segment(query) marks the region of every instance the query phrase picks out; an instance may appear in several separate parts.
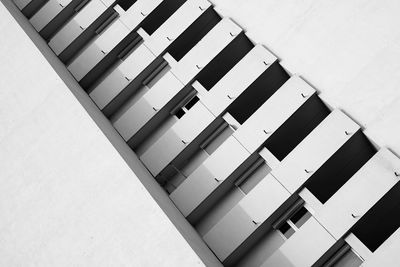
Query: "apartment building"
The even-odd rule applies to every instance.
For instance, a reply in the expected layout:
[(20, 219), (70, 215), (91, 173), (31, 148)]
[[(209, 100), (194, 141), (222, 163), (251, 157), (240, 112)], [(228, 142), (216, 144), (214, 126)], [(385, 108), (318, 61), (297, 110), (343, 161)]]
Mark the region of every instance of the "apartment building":
[[(108, 220), (103, 227), (140, 229), (122, 240), (114, 231), (103, 237), (99, 230), (95, 235), (118, 243), (90, 247), (90, 253), (82, 253), (91, 242), (84, 241), (69, 261), (60, 256), (60, 263), (55, 255), (69, 255), (75, 239), (64, 242), (54, 238), (52, 246), (62, 248), (53, 255), (41, 249), (49, 243), (9, 246), (3, 245), (4, 265), (62, 265), (195, 266), (339, 266), (398, 266), (400, 261), (397, 251), (399, 245), (400, 169), (398, 126), (391, 126), (397, 120), (399, 96), (394, 68), (379, 73), (369, 68), (368, 59), (380, 66), (391, 60), (379, 57), (396, 47), (398, 38), (388, 36), (383, 18), (391, 21), (399, 5), (365, 0), (346, 3), (307, 1), (303, 3), (263, 1), (156, 0), (4, 0), (3, 14), (7, 13), (14, 28), (21, 27), (27, 42), (29, 37), (40, 52), (32, 66), (47, 64), (52, 67), (40, 73), (50, 79), (31, 77), (33, 85), (38, 78), (41, 82), (29, 89), (41, 91), (40, 86), (59, 78), (64, 93), (71, 92), (83, 108), (68, 117), (58, 116), (63, 102), (48, 104), (59, 122), (78, 120), (82, 128), (70, 130), (91, 139), (99, 134), (99, 144), (109, 148), (86, 153), (80, 150), (76, 158), (83, 166), (70, 163), (71, 174), (88, 169), (77, 176), (106, 176), (107, 184), (95, 184), (100, 193), (108, 187), (123, 188), (127, 178), (135, 181), (135, 188), (145, 188), (138, 195), (124, 191), (114, 204), (123, 212), (136, 211), (136, 217), (146, 216), (137, 212), (149, 209), (158, 210), (145, 222)], [(372, 29), (363, 24), (359, 28), (382, 35), (381, 42), (350, 52), (359, 54), (340, 64), (344, 68), (333, 74), (314, 66), (328, 49), (314, 50), (308, 47), (305, 32), (338, 35), (352, 33), (334, 20), (324, 15), (341, 11), (345, 18), (355, 16), (354, 23), (359, 22), (368, 14), (381, 14), (372, 23), (381, 22), (382, 30)], [(346, 95), (331, 86), (340, 84), (342, 78), (377, 73), (378, 78), (370, 78), (372, 87), (376, 79), (387, 79), (386, 98), (370, 90), (356, 89)], [(309, 60), (293, 51), (303, 49), (316, 55)], [(316, 74), (324, 77), (328, 89), (318, 87)], [(285, 13), (285, 19), (267, 17), (260, 23), (260, 16)], [(3, 235), (18, 234), (20, 230), (4, 227)], [(283, 23), (269, 26), (282, 30), (272, 31), (267, 24), (274, 19)], [(347, 49), (337, 40), (329, 49)], [(98, 225), (89, 219), (80, 227), (89, 228)], [(331, 29), (319, 29), (317, 19), (324, 25), (336, 25)], [(101, 210), (108, 205), (106, 197), (97, 207)], [(147, 252), (132, 251), (144, 243)], [(37, 208), (46, 210), (51, 203), (45, 201)], [(19, 244), (21, 236), (6, 239)], [(13, 170), (13, 176), (22, 176), (25, 172)], [(57, 218), (57, 232), (64, 229)], [(66, 142), (60, 136), (53, 144)], [(342, 53), (330, 57), (341, 60)], [(23, 194), (13, 202), (18, 206)], [(117, 177), (119, 173), (125, 173), (124, 180)], [(28, 139), (37, 140), (40, 132)], [(102, 211), (95, 217), (102, 221)], [(86, 185), (76, 183), (77, 190)], [(86, 202), (86, 193), (82, 193), (82, 201)], [(289, 42), (297, 33), (296, 42)], [(34, 46), (25, 51), (34, 53)], [(54, 209), (64, 213), (57, 204)], [(130, 207), (129, 201), (140, 206)], [(356, 74), (355, 69), (367, 70)], [(17, 144), (8, 147), (11, 152)], [(21, 260), (13, 258), (20, 253)], [(153, 255), (152, 250), (163, 252)], [(304, 26), (292, 25), (293, 21)]]

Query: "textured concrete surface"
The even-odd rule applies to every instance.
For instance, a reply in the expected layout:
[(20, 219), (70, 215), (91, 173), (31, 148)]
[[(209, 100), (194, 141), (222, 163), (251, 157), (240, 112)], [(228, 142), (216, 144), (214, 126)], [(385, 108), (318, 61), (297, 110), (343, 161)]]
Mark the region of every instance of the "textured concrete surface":
[(0, 43), (0, 199), (0, 266), (204, 266), (200, 260), (159, 207), (114, 148), (33, 44), (3, 6), (0, 5), (0, 31), (2, 35)]
[(400, 124), (400, 27), (400, 0), (354, 0), (348, 1), (322, 0), (211, 0), (222, 14), (232, 17), (240, 25), (246, 29), (253, 40), (265, 45), (280, 58), (282, 64), (293, 72), (299, 74), (318, 89), (325, 100), (331, 105), (342, 109), (365, 128), (367, 133), (379, 146), (387, 146), (400, 156)]

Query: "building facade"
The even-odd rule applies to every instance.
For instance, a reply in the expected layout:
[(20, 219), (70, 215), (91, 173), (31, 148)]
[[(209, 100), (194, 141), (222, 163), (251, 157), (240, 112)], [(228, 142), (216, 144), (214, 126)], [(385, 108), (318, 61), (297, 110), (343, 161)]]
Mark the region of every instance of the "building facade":
[[(179, 230), (163, 241), (174, 243), (176, 247), (157, 247), (176, 254), (173, 259), (164, 254), (154, 255), (154, 266), (173, 265), (189, 266), (202, 263), (211, 266), (398, 266), (400, 187), (400, 158), (396, 155), (400, 145), (395, 134), (397, 126), (391, 126), (397, 117), (398, 90), (385, 87), (389, 104), (382, 102), (373, 90), (354, 89), (345, 96), (342, 92), (350, 85), (342, 86), (339, 94), (333, 86), (357, 74), (355, 70), (368, 68), (365, 47), (356, 50), (364, 60), (361, 68), (352, 58), (339, 64), (345, 69), (331, 73), (320, 71), (317, 65), (328, 51), (324, 45), (307, 58), (307, 31), (320, 37), (331, 32), (351, 33), (340, 23), (325, 23), (323, 13), (347, 11), (346, 16), (356, 9), (363, 15), (380, 11), (374, 1), (346, 4), (308, 2), (304, 3), (259, 1), (157, 0), (116, 1), (98, 0), (16, 0), (9, 2), (3, 1), (5, 5), (62, 80), (66, 90), (70, 90), (112, 145), (112, 152), (122, 156), (125, 171), (145, 187), (154, 200), (146, 199), (145, 203), (156, 202), (170, 221), (164, 223), (160, 229)], [(147, 261), (124, 258), (118, 265), (153, 265)], [(294, 8), (281, 19), (270, 20), (273, 14), (281, 14), (288, 8)], [(275, 31), (269, 30), (268, 22), (283, 21)], [(81, 162), (96, 159), (96, 151), (89, 158), (83, 151)], [(390, 18), (389, 4), (382, 4), (383, 14)], [(158, 227), (153, 216), (147, 232)], [(113, 261), (99, 263), (114, 265), (119, 252), (114, 252)], [(119, 172), (119, 168), (103, 166), (105, 171)], [(321, 25), (337, 25), (332, 29), (316, 27), (321, 20)], [(284, 21), (296, 24), (287, 31)], [(396, 85), (395, 75), (386, 82)], [(339, 39), (331, 45), (341, 49)], [(358, 43), (349, 39), (342, 42)], [(135, 194), (129, 199), (135, 203)], [(368, 33), (369, 27), (361, 25)]]

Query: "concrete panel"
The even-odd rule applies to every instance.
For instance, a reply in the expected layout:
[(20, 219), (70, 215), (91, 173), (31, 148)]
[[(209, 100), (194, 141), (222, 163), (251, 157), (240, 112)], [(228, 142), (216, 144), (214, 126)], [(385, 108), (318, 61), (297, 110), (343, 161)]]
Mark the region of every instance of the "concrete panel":
[(2, 60), (0, 67), (1, 105), (0, 119), (2, 126), (0, 132), (0, 214), (0, 266), (108, 266), (112, 265), (157, 266), (202, 266), (202, 263), (136, 177), (131, 170), (48, 63), (3, 6), (0, 6), (0, 28), (3, 38), (0, 51)]

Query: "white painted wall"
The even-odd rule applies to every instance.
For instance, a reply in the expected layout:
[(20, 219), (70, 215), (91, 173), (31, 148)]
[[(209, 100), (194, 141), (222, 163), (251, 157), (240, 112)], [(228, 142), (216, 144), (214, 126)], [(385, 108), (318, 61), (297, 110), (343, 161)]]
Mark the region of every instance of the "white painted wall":
[(4, 7), (0, 4), (0, 31), (2, 37), (0, 43), (0, 231), (0, 266), (204, 266), (200, 260), (159, 207), (123, 160), (55, 72)]
[(359, 123), (367, 129), (367, 134), (380, 145), (389, 147), (400, 155), (400, 124), (400, 1), (395, 0), (251, 0), (211, 0), (222, 14), (229, 16), (248, 31), (248, 35), (255, 41), (265, 45), (280, 58), (283, 65), (291, 71), (300, 75), (322, 92), (322, 96), (329, 104), (342, 109)]

